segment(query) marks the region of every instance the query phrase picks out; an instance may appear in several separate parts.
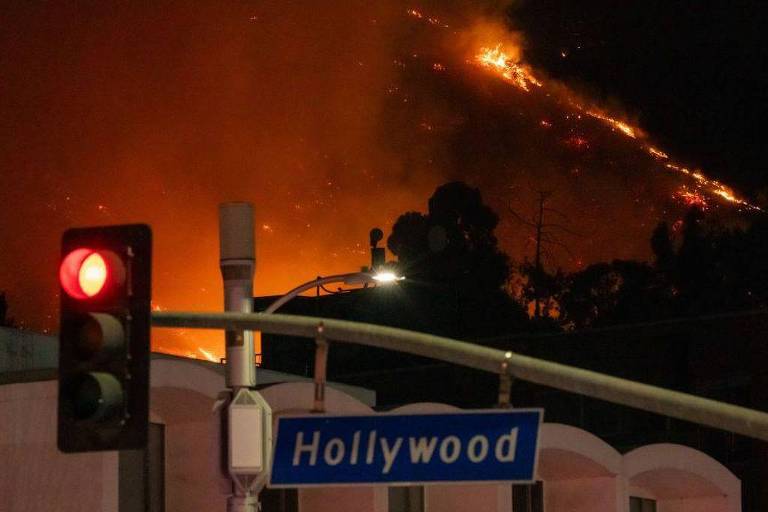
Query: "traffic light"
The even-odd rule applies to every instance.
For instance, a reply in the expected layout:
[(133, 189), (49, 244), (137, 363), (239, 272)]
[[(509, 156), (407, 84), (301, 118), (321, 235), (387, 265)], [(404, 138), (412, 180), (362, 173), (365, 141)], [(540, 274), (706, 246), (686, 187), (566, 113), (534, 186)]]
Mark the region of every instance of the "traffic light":
[(151, 284), (151, 230), (146, 224), (70, 229), (62, 237), (62, 253), (59, 275), (61, 290), (58, 420), (58, 446), (63, 453), (144, 448), (147, 441), (149, 404), (149, 351)]

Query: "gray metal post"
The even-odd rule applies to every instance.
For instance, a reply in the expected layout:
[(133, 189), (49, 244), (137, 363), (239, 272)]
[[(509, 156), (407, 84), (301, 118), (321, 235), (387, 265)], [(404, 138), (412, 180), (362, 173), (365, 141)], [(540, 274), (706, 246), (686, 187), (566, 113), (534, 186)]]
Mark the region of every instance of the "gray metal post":
[[(255, 254), (253, 208), (251, 204), (242, 202), (222, 203), (219, 208), (220, 238), (220, 265), (224, 288), (224, 309), (229, 312), (252, 313), (253, 281), (255, 269)], [(226, 331), (226, 385), (234, 390), (245, 387), (255, 387), (254, 343), (252, 331)]]
[[(252, 313), (253, 281), (255, 270), (255, 254), (253, 209), (251, 204), (242, 202), (232, 202), (219, 205), (220, 262), (224, 291), (224, 309), (229, 312)], [(228, 458), (229, 473), (233, 486), (233, 494), (227, 499), (227, 512), (255, 512), (259, 509), (257, 495), (251, 491), (248, 477), (233, 471), (233, 429), (237, 429), (239, 421), (234, 416), (237, 402), (243, 393), (248, 394), (255, 383), (254, 346), (252, 330), (227, 330), (225, 334), (226, 344), (226, 386), (232, 390), (232, 398), (227, 409), (228, 437), (229, 441)]]

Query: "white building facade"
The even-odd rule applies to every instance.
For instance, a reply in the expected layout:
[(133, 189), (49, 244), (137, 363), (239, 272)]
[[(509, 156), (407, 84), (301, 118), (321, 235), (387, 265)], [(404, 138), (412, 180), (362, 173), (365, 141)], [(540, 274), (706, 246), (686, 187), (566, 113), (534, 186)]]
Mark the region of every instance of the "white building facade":
[[(151, 418), (154, 435), (149, 455), (111, 452), (63, 455), (56, 448), (57, 381), (51, 379), (0, 384), (0, 510), (11, 512), (40, 510), (126, 512), (137, 510), (199, 512), (225, 511), (230, 486), (221, 469), (220, 418), (214, 410), (224, 385), (223, 373), (212, 366), (178, 358), (155, 358), (152, 362)], [(433, 486), (404, 488), (372, 487), (333, 487), (267, 492), (263, 512), (538, 512), (741, 512), (741, 482), (722, 465), (702, 452), (681, 445), (657, 444), (640, 447), (623, 455), (597, 437), (583, 430), (560, 424), (543, 423), (540, 435), (536, 486), (489, 485)], [(269, 384), (259, 390), (272, 408), (274, 416), (309, 412), (313, 405), (314, 388), (310, 380)], [(329, 414), (375, 414), (372, 394), (356, 387), (326, 388), (326, 409)], [(443, 412), (457, 409), (443, 404), (411, 404), (392, 412)], [(141, 481), (142, 468), (151, 468), (152, 478)], [(278, 378), (262, 371), (260, 381)]]

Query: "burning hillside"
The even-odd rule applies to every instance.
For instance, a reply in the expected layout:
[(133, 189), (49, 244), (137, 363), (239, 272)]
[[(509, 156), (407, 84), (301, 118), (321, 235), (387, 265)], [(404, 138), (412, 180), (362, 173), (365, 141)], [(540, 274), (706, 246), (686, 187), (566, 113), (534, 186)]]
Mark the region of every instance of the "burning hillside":
[[(718, 181), (706, 178), (699, 169), (692, 171), (681, 165), (671, 161), (667, 153), (651, 145), (643, 144), (644, 149), (652, 156), (657, 159), (665, 162), (664, 167), (690, 177), (694, 180), (692, 186), (697, 190), (692, 192), (688, 190), (688, 185), (682, 185), (680, 190), (674, 192), (673, 197), (679, 199), (686, 205), (695, 205), (701, 208), (707, 208), (707, 202), (703, 199), (704, 195), (718, 196), (731, 204), (754, 210), (758, 208), (735, 196), (732, 190)], [(528, 68), (518, 62), (514, 62), (503, 50), (500, 42), (494, 49), (482, 48), (475, 58), (477, 62), (495, 72), (503, 78), (524, 91), (529, 92), (529, 85), (543, 87), (542, 83), (536, 79)], [(639, 128), (614, 118), (595, 107), (586, 107), (574, 100), (569, 100), (568, 104), (577, 111), (604, 122), (607, 126), (633, 139), (644, 139), (647, 137)], [(542, 120), (542, 126), (551, 125), (548, 121)], [(583, 145), (587, 143), (585, 139), (579, 138)]]
[[(526, 232), (507, 211), (531, 213), (539, 191), (548, 191), (556, 221), (579, 235), (564, 239), (569, 251), (552, 254), (547, 265), (575, 268), (593, 261), (647, 257), (649, 233), (660, 219), (676, 221), (692, 203), (723, 215), (739, 215), (754, 208), (725, 185), (674, 159), (628, 118), (582, 96), (524, 63), (520, 34), (511, 34), (498, 22), (485, 22), (462, 2), (433, 2), (440, 10), (395, 2), (384, 4), (347, 0), (320, 8), (313, 2), (264, 1), (255, 6), (199, 2), (155, 10), (136, 4), (72, 10), (62, 5), (27, 12), (4, 45), (9, 62), (30, 62), (29, 66), (3, 66), (3, 96), (16, 99), (0, 113), (15, 122), (7, 134), (13, 142), (0, 156), (10, 186), (0, 189), (1, 289), (8, 289), (13, 314), (31, 328), (55, 330), (55, 267), (59, 233), (69, 226), (145, 220), (154, 226), (156, 242), (155, 303), (169, 309), (218, 309), (221, 305), (215, 215), (217, 202), (239, 199), (255, 203), (259, 225), (257, 293), (279, 293), (315, 275), (349, 271), (367, 262), (367, 232), (373, 225), (388, 229), (402, 212), (419, 208), (439, 183), (459, 179), (480, 187), (502, 218), (501, 245), (517, 260), (530, 254)], [(176, 339), (160, 340), (161, 348), (215, 358), (222, 352), (218, 333), (182, 343)]]
[(415, 168), (435, 169), (447, 179), (463, 179), (480, 186), (502, 217), (502, 242), (512, 256), (521, 259), (529, 254), (528, 241), (516, 218), (505, 211), (532, 212), (538, 191), (549, 191), (558, 224), (568, 226), (580, 235), (567, 238), (568, 251), (550, 255), (548, 265), (572, 269), (597, 260), (648, 257), (650, 232), (660, 220), (676, 221), (693, 205), (721, 216), (731, 217), (759, 210), (722, 183), (706, 177), (703, 171), (685, 166), (656, 145), (640, 127), (552, 80), (524, 63), (518, 36), (505, 34), (495, 23), (477, 23), (465, 29), (459, 29), (412, 8), (407, 14), (442, 41), (428, 51), (412, 49), (394, 62), (401, 70), (398, 85), (388, 90), (394, 99), (387, 105), (388, 125), (396, 123), (398, 136), (388, 136), (391, 150), (408, 155)]

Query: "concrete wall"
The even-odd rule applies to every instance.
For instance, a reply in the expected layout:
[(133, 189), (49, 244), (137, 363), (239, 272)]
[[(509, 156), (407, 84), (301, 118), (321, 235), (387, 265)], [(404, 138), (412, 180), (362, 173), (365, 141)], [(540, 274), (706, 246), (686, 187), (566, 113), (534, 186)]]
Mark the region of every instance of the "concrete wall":
[(11, 512), (37, 512), (41, 510), (55, 510), (59, 512), (103, 511), (108, 512), (118, 512), (118, 465), (117, 452), (66, 455), (59, 452), (56, 446), (57, 410), (57, 380), (28, 383), (0, 385), (0, 510)]
[[(426, 487), (426, 505), (427, 511), (442, 512), (474, 512), (500, 510), (511, 510), (511, 494), (505, 493), (510, 499), (505, 503), (499, 503), (499, 488), (510, 486), (487, 485), (476, 485), (450, 486), (436, 485)], [(504, 508), (504, 505), (509, 505), (509, 508)]]

